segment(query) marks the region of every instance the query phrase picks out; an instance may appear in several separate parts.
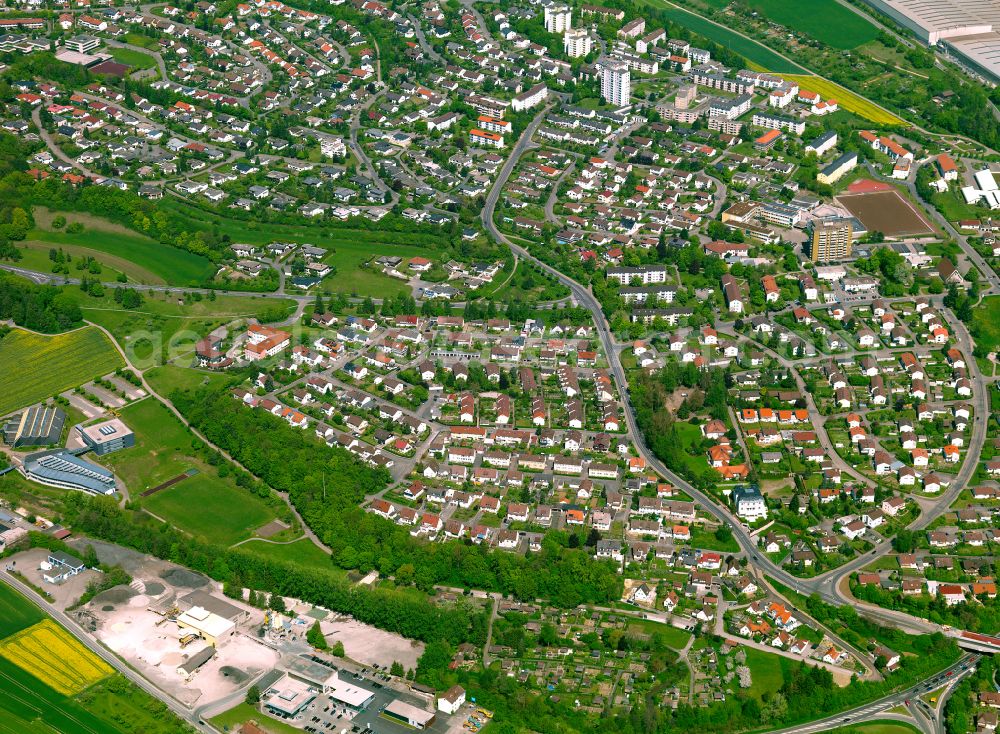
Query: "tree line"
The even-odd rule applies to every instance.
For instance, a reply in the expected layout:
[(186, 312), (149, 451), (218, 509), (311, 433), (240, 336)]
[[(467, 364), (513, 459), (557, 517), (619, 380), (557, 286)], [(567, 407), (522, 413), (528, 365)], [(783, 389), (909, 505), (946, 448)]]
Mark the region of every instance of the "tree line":
[(403, 592), (352, 584), (340, 574), (318, 568), (309, 568), (263, 557), (241, 548), (228, 548), (188, 537), (167, 524), (149, 519), (135, 511), (119, 507), (113, 498), (88, 496), (78, 493), (69, 493), (66, 498), (65, 519), (79, 532), (135, 549), (208, 575), (223, 583), (295, 598), (355, 617), (360, 621), (413, 639), (435, 641), (443, 638), (454, 644), (465, 642), (480, 644), (485, 641), (485, 620), (482, 614), (461, 603), (444, 607)]
[(307, 525), (332, 549), (334, 563), (343, 568), (367, 572), (374, 569), (404, 585), (416, 585), (420, 590), (431, 591), (436, 584), (503, 592), (524, 600), (544, 598), (561, 607), (574, 607), (582, 603), (607, 603), (620, 597), (621, 584), (613, 563), (592, 558), (577, 535), (559, 532), (547, 533), (540, 552), (526, 556), (496, 552), (467, 540), (430, 543), (412, 537), (406, 529), (360, 508), (365, 497), (385, 489), (390, 477), (385, 470), (372, 470), (342, 448), (325, 445), (310, 432), (293, 429), (274, 415), (248, 409), (226, 393), (204, 388), (191, 392), (172, 393), (171, 401), (199, 431), (275, 489), (285, 492)]
[(47, 285), (38, 285), (20, 277), (0, 271), (0, 319), (9, 319), (19, 326), (36, 331), (47, 333), (61, 332), (82, 325), (82, 313), (74, 298), (63, 289)]

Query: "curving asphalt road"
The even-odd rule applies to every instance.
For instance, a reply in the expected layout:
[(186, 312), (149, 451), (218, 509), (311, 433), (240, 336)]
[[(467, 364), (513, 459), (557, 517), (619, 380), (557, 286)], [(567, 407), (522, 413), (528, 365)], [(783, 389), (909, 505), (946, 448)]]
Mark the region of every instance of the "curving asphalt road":
[[(907, 614), (862, 603), (850, 596), (846, 582), (850, 574), (891, 550), (891, 542), (883, 542), (872, 551), (822, 575), (809, 579), (798, 578), (759, 552), (749, 530), (728, 508), (669, 469), (648, 447), (637, 424), (630, 398), (627, 378), (618, 355), (619, 351), (600, 304), (589, 289), (531, 254), (528, 250), (507, 238), (496, 226), (495, 212), (502, 190), (522, 155), (534, 146), (532, 138), (550, 107), (539, 112), (518, 139), (488, 194), (481, 215), (482, 225), (492, 238), (508, 246), (515, 255), (533, 263), (570, 289), (574, 300), (592, 312), (598, 337), (609, 360), (612, 375), (623, 401), (627, 429), (639, 453), (651, 468), (688, 494), (716, 519), (730, 527), (737, 543), (756, 568), (766, 573), (771, 578), (803, 595), (817, 594), (825, 601), (838, 605), (851, 604), (862, 614), (880, 623), (925, 633), (940, 630), (940, 626)], [(980, 389), (974, 393), (976, 416), (969, 451), (960, 473), (947, 492), (931, 511), (923, 513), (913, 525), (916, 530), (925, 527), (936, 517), (943, 513), (972, 476), (985, 438), (985, 417), (989, 413), (986, 392)], [(952, 317), (945, 308), (944, 313), (962, 349), (971, 355), (971, 338), (962, 324)], [(969, 376), (977, 378), (977, 367)]]

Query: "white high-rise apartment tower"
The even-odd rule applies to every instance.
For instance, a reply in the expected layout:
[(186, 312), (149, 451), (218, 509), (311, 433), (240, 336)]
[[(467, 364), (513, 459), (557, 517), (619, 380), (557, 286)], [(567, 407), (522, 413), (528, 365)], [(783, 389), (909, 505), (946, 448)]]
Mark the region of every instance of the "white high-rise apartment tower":
[(568, 6), (562, 5), (551, 5), (544, 8), (544, 22), (546, 30), (551, 33), (563, 33), (571, 29), (571, 23), (572, 11)]
[(591, 52), (592, 46), (592, 39), (589, 33), (586, 29), (570, 29), (564, 35), (564, 48), (566, 55), (572, 58), (578, 58), (586, 56)]
[(608, 58), (603, 58), (598, 64), (601, 74), (601, 90), (602, 98), (608, 103), (617, 107), (629, 105), (631, 91), (629, 66), (626, 62)]

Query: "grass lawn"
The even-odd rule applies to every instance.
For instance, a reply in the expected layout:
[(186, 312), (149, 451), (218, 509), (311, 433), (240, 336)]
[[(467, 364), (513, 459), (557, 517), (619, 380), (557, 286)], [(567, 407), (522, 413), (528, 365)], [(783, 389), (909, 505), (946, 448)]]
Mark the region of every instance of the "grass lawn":
[(211, 278), (215, 269), (207, 258), (136, 235), (113, 234), (89, 229), (76, 234), (35, 229), (28, 232), (27, 240), (44, 242), (48, 247), (74, 245), (92, 250), (95, 256), (104, 253), (132, 263), (138, 267), (132, 269), (136, 280), (142, 283), (184, 286), (196, 286)]
[(981, 345), (989, 351), (996, 351), (1000, 346), (1000, 296), (984, 297), (980, 304), (973, 309), (972, 331), (977, 345)]
[[(48, 336), (38, 335), (15, 328), (0, 340), (0, 375), (4, 375), (3, 388), (0, 392), (0, 415), (22, 408), (125, 366), (121, 356), (107, 337), (96, 328), (85, 328), (64, 334)], [(31, 369), (30, 365), (37, 365), (39, 369)]]
[(174, 390), (187, 390), (196, 389), (204, 384), (214, 388), (229, 383), (233, 378), (224, 373), (211, 372), (190, 368), (185, 368), (172, 365), (165, 365), (148, 370), (144, 374), (146, 379), (157, 393), (167, 398)]
[(931, 202), (945, 218), (951, 222), (957, 222), (964, 219), (979, 219), (982, 215), (989, 216), (987, 208), (965, 203), (956, 193), (949, 189), (949, 191), (932, 193)]
[(685, 462), (692, 471), (699, 472), (703, 471), (709, 466), (707, 458), (704, 454), (692, 447), (702, 442), (703, 438), (699, 427), (687, 422), (678, 421), (674, 424), (678, 435), (681, 441), (685, 456)]
[(662, 9), (670, 20), (741, 55), (749, 61), (757, 65), (760, 70), (787, 73), (804, 73), (806, 70), (794, 63), (785, 59), (761, 43), (745, 37), (721, 25), (683, 9), (665, 0), (640, 0), (643, 4)]
[(230, 236), (233, 242), (265, 245), (274, 241), (285, 241), (311, 244), (328, 249), (328, 255), (322, 259), (337, 269), (336, 273), (323, 280), (320, 290), (363, 296), (383, 297), (409, 291), (406, 283), (381, 274), (379, 269), (364, 269), (359, 266), (377, 256), (392, 255), (409, 258), (419, 255), (433, 259), (436, 250), (447, 244), (447, 237), (443, 234), (343, 228), (311, 225), (285, 225), (228, 219), (178, 200), (165, 200), (161, 203), (188, 218), (194, 228), (210, 229)]
[[(275, 514), (263, 500), (238, 487), (232, 479), (219, 477), (216, 469), (194, 454), (190, 447), (193, 437), (176, 417), (161, 403), (153, 398), (148, 398), (127, 406), (120, 411), (120, 417), (136, 433), (136, 446), (102, 457), (102, 463), (113, 469), (130, 490), (132, 500), (182, 530), (220, 544), (230, 544), (249, 537), (255, 529), (275, 518)], [(141, 493), (181, 474), (194, 468), (198, 473), (148, 497), (138, 498)]]
[(905, 722), (889, 721), (875, 721), (869, 723), (839, 728), (832, 730), (829, 734), (913, 734), (921, 730)]
[(752, 684), (749, 691), (752, 695), (759, 697), (766, 693), (776, 692), (783, 685), (786, 666), (793, 662), (777, 655), (770, 654), (751, 648), (745, 648), (747, 664), (752, 674)]
[[(27, 239), (41, 241), (59, 246), (71, 245), (88, 248), (98, 253), (105, 253), (131, 263), (149, 274), (145, 276), (157, 280), (141, 281), (153, 284), (165, 283), (178, 286), (197, 285), (212, 277), (215, 271), (213, 264), (206, 258), (181, 249), (162, 244), (125, 227), (96, 216), (77, 212), (66, 212), (62, 213), (68, 223), (82, 223), (85, 230), (74, 235), (52, 227), (52, 220), (57, 213), (37, 206), (33, 212), (36, 228), (28, 232)], [(116, 267), (115, 263), (109, 262), (110, 267)]]
[(126, 48), (108, 47), (115, 61), (125, 64), (136, 69), (148, 69), (156, 67), (156, 59), (150, 54)]
[(317, 568), (327, 571), (339, 571), (333, 565), (328, 554), (318, 547), (309, 538), (303, 538), (292, 543), (286, 544), (267, 543), (261, 540), (252, 540), (240, 546), (241, 549), (269, 559), (293, 563), (300, 566)]
[(215, 726), (225, 732), (234, 731), (236, 727), (250, 720), (254, 720), (263, 729), (270, 734), (301, 734), (302, 730), (272, 718), (259, 712), (253, 707), (245, 703), (241, 703), (235, 707), (210, 720)]
[(630, 621), (629, 626), (637, 626), (642, 628), (645, 633), (652, 634), (657, 634), (661, 636), (665, 639), (667, 645), (677, 650), (680, 650), (687, 644), (691, 637), (691, 633), (668, 624), (665, 624), (648, 620), (640, 620)]
[(833, 0), (801, 0), (791, 3), (786, 0), (748, 0), (748, 6), (772, 20), (791, 29), (800, 31), (836, 49), (851, 49), (874, 40), (877, 36), (878, 30), (872, 23)]
[[(343, 293), (359, 297), (387, 298), (403, 293), (411, 293), (409, 285), (404, 281), (384, 275), (377, 269), (360, 267), (363, 262), (369, 258), (370, 251), (353, 253), (347, 256), (336, 255), (336, 259), (345, 264), (339, 265), (336, 273), (324, 279), (318, 287), (322, 292)], [(330, 262), (330, 256), (325, 261)]]
[[(73, 697), (67, 697), (44, 685), (32, 675), (4, 658), (0, 658), (0, 734), (47, 734), (69, 732), (76, 734), (127, 734), (137, 731), (153, 734), (174, 734), (191, 731), (160, 703), (116, 674)], [(46, 618), (44, 613), (6, 584), (0, 583), (0, 635), (8, 636), (14, 631)]]
[(93, 249), (80, 246), (59, 244), (36, 240), (23, 242), (19, 247), (21, 258), (16, 264), (20, 267), (45, 273), (52, 272), (53, 262), (48, 256), (51, 249), (60, 249), (74, 258), (74, 262), (68, 264), (70, 271), (69, 277), (79, 277), (82, 271), (75, 270), (75, 261), (83, 259), (88, 256), (93, 257), (103, 268), (98, 277), (104, 281), (117, 280), (119, 273), (124, 273), (134, 281), (142, 281), (144, 276), (150, 278), (145, 282), (158, 283), (163, 281), (151, 273), (124, 260)]
[(190, 364), (196, 342), (218, 326), (240, 317), (274, 316), (273, 321), (285, 317), (294, 310), (294, 301), (260, 296), (236, 296), (218, 295), (213, 301), (207, 297), (186, 301), (176, 295), (151, 291), (143, 293), (144, 301), (142, 306), (133, 310), (122, 309), (114, 300), (111, 292), (100, 298), (89, 297), (76, 289), (69, 289), (82, 309), (85, 318), (108, 329), (138, 368), (143, 369), (161, 364), (170, 359), (180, 359), (185, 365)]
[(123, 41), (132, 45), (144, 47), (152, 50), (158, 48), (158, 40), (138, 33), (129, 32), (124, 37)]

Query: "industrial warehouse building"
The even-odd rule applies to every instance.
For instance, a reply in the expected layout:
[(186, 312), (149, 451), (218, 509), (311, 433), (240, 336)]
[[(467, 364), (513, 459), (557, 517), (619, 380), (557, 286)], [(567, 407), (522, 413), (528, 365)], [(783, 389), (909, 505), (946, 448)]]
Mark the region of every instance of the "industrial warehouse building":
[(316, 691), (307, 684), (286, 675), (270, 689), (266, 693), (263, 699), (264, 707), (270, 712), (282, 718), (292, 718), (297, 715), (316, 698)]
[(91, 448), (96, 455), (102, 456), (135, 445), (135, 434), (120, 420), (116, 418), (86, 427), (77, 427), (85, 444)]
[(14, 448), (51, 445), (59, 442), (66, 419), (66, 413), (58, 408), (38, 405), (30, 408), (19, 414), (10, 417), (3, 426), (4, 442)]
[(177, 625), (181, 632), (188, 630), (199, 635), (208, 643), (214, 647), (218, 647), (220, 643), (232, 635), (235, 629), (235, 624), (231, 621), (200, 607), (194, 607), (177, 616)]
[(1000, 6), (990, 0), (864, 0), (870, 5), (912, 31), (923, 41), (930, 45), (942, 44), (950, 47), (973, 67), (995, 81), (1000, 80)]
[(373, 701), (375, 696), (372, 691), (356, 686), (345, 681), (338, 676), (328, 691), (329, 696), (335, 701), (346, 707), (359, 712), (367, 709)]
[(416, 729), (423, 729), (434, 723), (435, 714), (403, 701), (396, 699), (387, 705), (382, 711), (382, 715), (386, 717), (400, 722)]
[(249, 612), (222, 599), (218, 598), (203, 590), (194, 590), (177, 600), (177, 605), (180, 610), (185, 611), (198, 607), (229, 621), (238, 624), (249, 621), (250, 616)]

